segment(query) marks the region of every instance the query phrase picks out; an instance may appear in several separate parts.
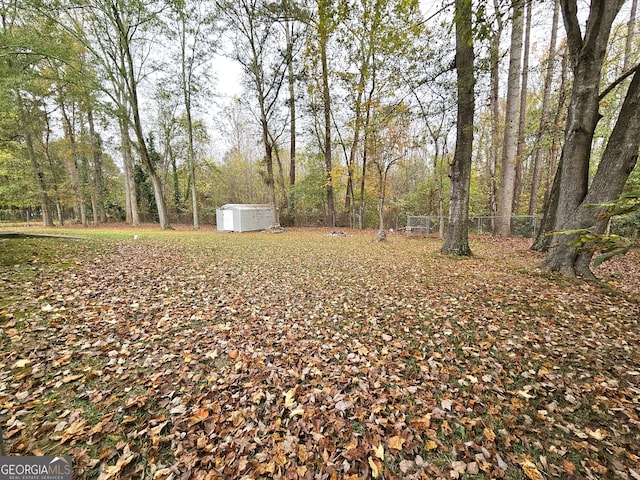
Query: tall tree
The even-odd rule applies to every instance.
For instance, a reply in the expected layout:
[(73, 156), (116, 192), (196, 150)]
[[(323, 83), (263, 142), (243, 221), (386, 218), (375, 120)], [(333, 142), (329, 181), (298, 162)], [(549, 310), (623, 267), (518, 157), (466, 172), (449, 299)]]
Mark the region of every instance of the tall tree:
[(473, 147), (475, 100), (474, 95), (475, 76), (474, 72), (473, 17), (472, 0), (455, 0), (456, 51), (455, 61), (458, 93), (456, 146), (451, 168), (451, 194), (447, 234), (441, 252), (463, 256), (470, 256), (471, 252), (468, 241), (469, 196)]
[(502, 236), (507, 236), (511, 234), (511, 219), (514, 196), (515, 192), (516, 174), (518, 125), (520, 113), (520, 91), (523, 33), (523, 10), (524, 0), (512, 0), (512, 26), (507, 92), (507, 98), (505, 120), (505, 128), (502, 151), (500, 183), (498, 193), (496, 227), (495, 234)]
[(187, 163), (189, 171), (189, 188), (191, 195), (193, 229), (199, 229), (200, 225), (198, 199), (198, 193), (196, 179), (196, 163), (194, 143), (194, 121), (193, 117), (194, 95), (203, 89), (201, 78), (203, 72), (202, 68), (207, 64), (216, 47), (213, 29), (214, 19), (213, 11), (208, 8), (209, 2), (202, 0), (187, 1), (183, 0), (174, 0), (172, 5), (174, 10), (175, 20), (170, 24), (175, 25), (175, 33), (179, 44), (178, 63), (180, 67), (180, 86), (185, 114), (187, 137)]
[(255, 116), (261, 128), (262, 141), (265, 152), (265, 161), (267, 172), (267, 182), (271, 212), (272, 228), (280, 228), (278, 215), (274, 173), (274, 147), (271, 123), (278, 112), (278, 103), (286, 72), (286, 56), (278, 52), (282, 42), (281, 33), (276, 24), (276, 19), (266, 10), (263, 0), (239, 0), (220, 2), (221, 16), (230, 28), (234, 50), (233, 56), (241, 65), (245, 76), (252, 88), (257, 108)]
[(525, 162), (526, 152), (526, 120), (528, 89), (530, 46), (532, 15), (533, 4), (532, 0), (526, 0), (524, 5), (526, 21), (525, 19), (525, 25), (523, 55), (521, 80), (518, 130), (516, 154), (516, 166), (514, 188), (514, 194), (512, 212), (518, 213), (520, 202), (520, 198), (522, 191), (522, 186), (523, 166)]
[[(624, 3), (624, 0), (593, 0), (590, 5), (586, 25), (583, 33), (579, 17), (577, 0), (560, 0), (561, 7), (566, 31), (573, 74), (573, 85), (569, 110), (565, 130), (565, 140), (558, 171), (558, 198), (554, 228), (556, 232), (573, 229), (577, 215), (588, 193), (588, 180), (592, 140), (599, 117), (600, 85), (607, 47), (613, 21)], [(546, 265), (551, 271), (559, 271), (568, 276), (575, 276), (578, 253), (572, 243), (576, 237), (556, 233), (551, 240), (552, 247), (547, 254)], [(624, 169), (617, 169), (616, 175), (624, 175)], [(611, 180), (613, 193), (613, 185), (618, 183)]]
[[(499, 138), (500, 130), (500, 100), (499, 95), (500, 73), (500, 44), (504, 27), (504, 23), (500, 9), (500, 0), (493, 0), (494, 12), (496, 24), (496, 28), (490, 33), (490, 50), (489, 54), (490, 70), (490, 94), (491, 130), (491, 141), (489, 153), (489, 209), (491, 216), (494, 217), (497, 211), (497, 189), (498, 189), (496, 176), (501, 142)], [(492, 224), (491, 229), (495, 232), (495, 219), (492, 218)]]
[(154, 198), (157, 208), (160, 227), (165, 230), (170, 227), (162, 186), (158, 173), (148, 150), (141, 111), (140, 84), (148, 72), (145, 68), (149, 50), (153, 47), (150, 36), (152, 31), (158, 24), (158, 11), (163, 7), (155, 0), (135, 0), (128, 2), (117, 0), (66, 0), (60, 3), (60, 8), (52, 11), (47, 4), (37, 4), (39, 14), (58, 24), (82, 44), (112, 87), (103, 89), (115, 105), (114, 110), (127, 129), (132, 128), (136, 139), (136, 147), (153, 186)]
[(93, 109), (90, 105), (87, 110), (87, 117), (89, 128), (90, 141), (93, 160), (94, 186), (95, 188), (99, 220), (102, 224), (107, 222), (106, 214), (104, 198), (104, 178), (103, 174), (101, 141), (100, 137), (96, 131), (94, 119)]
[[(123, 162), (125, 197), (125, 217), (126, 221), (137, 227), (140, 223), (137, 194), (135, 186), (134, 171), (134, 162), (132, 144), (127, 120), (128, 114), (126, 113), (117, 115), (121, 143), (120, 148)], [(122, 103), (122, 108), (126, 108), (126, 102), (120, 92), (119, 98)]]
[(45, 28), (40, 19), (25, 15), (21, 5), (16, 2), (8, 2), (0, 5), (2, 54), (0, 58), (0, 68), (2, 75), (0, 85), (10, 104), (3, 107), (3, 116), (14, 125), (8, 139), (13, 158), (16, 153), (28, 162), (28, 167), (24, 169), (32, 174), (38, 197), (44, 226), (53, 226), (53, 220), (51, 210), (51, 176), (47, 170), (46, 155), (37, 149), (38, 139), (48, 126), (42, 119), (43, 113), (46, 118), (43, 107), (46, 102), (46, 94), (43, 90), (42, 74), (46, 58), (53, 55), (64, 55), (64, 44), (56, 28)]
[(317, 30), (321, 72), (321, 83), (324, 136), (322, 149), (325, 161), (326, 188), (327, 222), (327, 226), (335, 226), (335, 212), (332, 171), (333, 169), (332, 146), (331, 131), (332, 126), (331, 115), (331, 100), (330, 75), (328, 61), (328, 55), (329, 41), (332, 33), (336, 27), (336, 15), (334, 9), (332, 0), (317, 0), (317, 9), (318, 13), (316, 26)]
[(542, 156), (543, 151), (542, 144), (542, 140), (545, 135), (549, 133), (550, 125), (550, 104), (554, 67), (556, 60), (556, 53), (557, 33), (560, 13), (559, 12), (559, 0), (554, 0), (554, 10), (545, 72), (542, 103), (540, 111), (540, 121), (536, 135), (536, 140), (534, 145), (531, 189), (528, 210), (528, 215), (536, 215), (538, 206), (538, 196), (542, 178), (543, 161)]
[(390, 103), (399, 105), (403, 102), (398, 100), (410, 95), (416, 84), (420, 82), (416, 78), (417, 64), (424, 38), (418, 2), (399, 0), (390, 1), (376, 0), (366, 0), (349, 9), (349, 14), (340, 28), (341, 44), (345, 49), (345, 54), (338, 61), (342, 69), (338, 76), (342, 81), (349, 109), (346, 124), (348, 133), (340, 135), (352, 139), (347, 158), (347, 179), (345, 209), (349, 210), (352, 204), (354, 176), (358, 159), (362, 158), (359, 199), (360, 227), (364, 227), (366, 184), (369, 169), (368, 160), (372, 158), (367, 150), (372, 133), (369, 123), (376, 118), (378, 110)]
[[(595, 175), (584, 198), (573, 215), (571, 229), (589, 229), (589, 232), (596, 235), (605, 233), (608, 223), (608, 219), (601, 215), (602, 209), (593, 208), (595, 205), (613, 201), (620, 196), (627, 180), (637, 163), (640, 146), (640, 67), (636, 71), (630, 84), (615, 125), (609, 139)], [(574, 270), (578, 274), (588, 278), (594, 278), (590, 268), (593, 250), (578, 250), (572, 253)]]
[(31, 164), (32, 170), (35, 177), (39, 192), (43, 226), (53, 226), (53, 221), (50, 206), (50, 200), (47, 182), (44, 169), (40, 161), (37, 156), (34, 144), (34, 136), (32, 130), (33, 123), (30, 118), (30, 115), (23, 97), (23, 93), (16, 87), (15, 92), (15, 96), (19, 114), (19, 119), (28, 158)]
[(278, 4), (271, 4), (270, 8), (282, 26), (285, 36), (285, 46), (284, 53), (286, 58), (288, 93), (287, 101), (289, 112), (289, 176), (288, 183), (285, 196), (287, 221), (293, 223), (295, 219), (295, 205), (294, 188), (296, 181), (297, 131), (297, 90), (298, 70), (296, 66), (296, 59), (303, 45), (302, 40), (306, 34), (306, 29), (310, 22), (309, 12), (296, 0), (280, 0)]
[[(63, 127), (66, 139), (69, 145), (69, 157), (67, 161), (75, 194), (75, 202), (74, 209), (76, 213), (76, 219), (84, 226), (88, 226), (85, 205), (85, 201), (84, 186), (81, 178), (80, 167), (82, 160), (80, 157), (80, 148), (77, 141), (76, 124), (76, 112), (69, 112), (64, 99), (59, 99), (59, 105), (63, 120)], [(71, 108), (75, 107), (74, 104)]]

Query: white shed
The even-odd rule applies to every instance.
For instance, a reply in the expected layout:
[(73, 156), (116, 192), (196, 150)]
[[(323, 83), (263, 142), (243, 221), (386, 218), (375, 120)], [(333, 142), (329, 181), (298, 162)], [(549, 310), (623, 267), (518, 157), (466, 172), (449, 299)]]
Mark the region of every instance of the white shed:
[(269, 205), (251, 204), (226, 204), (216, 210), (216, 222), (218, 231), (244, 232), (249, 231), (265, 230), (271, 226), (271, 209)]

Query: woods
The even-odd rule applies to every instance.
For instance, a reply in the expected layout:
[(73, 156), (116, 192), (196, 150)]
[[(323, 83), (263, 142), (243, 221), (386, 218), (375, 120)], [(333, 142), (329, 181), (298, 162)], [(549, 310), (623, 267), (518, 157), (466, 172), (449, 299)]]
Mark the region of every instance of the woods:
[[(274, 225), (402, 228), (407, 215), (437, 215), (445, 252), (470, 255), (466, 239), (469, 215), (490, 216), (493, 235), (512, 236), (511, 216), (528, 214), (542, 222), (534, 248), (549, 250), (547, 267), (567, 274), (588, 276), (587, 253), (575, 248), (576, 237), (561, 232), (589, 229), (602, 234), (609, 225), (590, 204), (608, 202), (638, 189), (635, 100), (638, 57), (637, 1), (595, 2), (587, 8), (574, 1), (495, 1), (490, 4), (425, 5), (413, 0), (225, 2), (139, 0), (124, 3), (116, 1), (58, 2), (55, 13), (38, 0), (1, 3), (2, 35), (0, 40), (1, 98), (5, 115), (0, 127), (0, 208), (7, 219), (39, 218), (44, 225), (155, 222), (164, 230), (174, 223), (213, 224), (214, 209), (225, 203), (269, 203)], [(633, 213), (613, 223), (614, 231), (633, 231), (638, 218)], [(239, 77), (219, 68), (225, 61), (238, 65)], [(239, 92), (226, 97), (216, 92), (223, 87)]]

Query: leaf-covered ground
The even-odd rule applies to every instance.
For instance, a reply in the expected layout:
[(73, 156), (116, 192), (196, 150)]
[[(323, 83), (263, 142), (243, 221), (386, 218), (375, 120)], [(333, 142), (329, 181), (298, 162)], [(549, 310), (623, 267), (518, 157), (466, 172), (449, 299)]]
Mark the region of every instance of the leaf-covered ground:
[(331, 238), (326, 230), (293, 230), (281, 235), (142, 231), (135, 241), (131, 232), (110, 234), (92, 233), (94, 240), (46, 239), (0, 239), (0, 414), (9, 455), (73, 455), (75, 478), (215, 479), (220, 478), (429, 478), (546, 478), (640, 478), (639, 252), (604, 265), (597, 274), (608, 277), (604, 286), (569, 282), (537, 271), (541, 257), (528, 251), (528, 240), (475, 238), (471, 260), (440, 256), (440, 241), (391, 236), (387, 243), (374, 242), (374, 233), (349, 232), (346, 237)]

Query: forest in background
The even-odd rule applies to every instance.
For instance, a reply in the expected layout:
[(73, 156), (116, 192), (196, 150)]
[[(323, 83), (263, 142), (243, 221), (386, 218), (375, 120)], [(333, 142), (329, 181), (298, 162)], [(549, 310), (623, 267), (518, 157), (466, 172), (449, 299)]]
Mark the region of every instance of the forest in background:
[[(1, 2), (0, 100), (4, 114), (0, 126), (0, 206), (3, 217), (24, 219), (26, 210), (46, 224), (156, 221), (165, 229), (173, 222), (212, 223), (215, 209), (224, 203), (269, 203), (280, 210), (273, 224), (372, 227), (396, 226), (407, 215), (436, 215), (443, 227), (449, 214), (459, 137), (460, 63), (455, 40), (464, 10), (468, 9), (472, 52), (472, 136), (466, 139), (471, 155), (467, 214), (494, 216), (493, 232), (508, 236), (510, 215), (541, 215), (550, 195), (563, 148), (575, 77), (588, 78), (576, 65), (571, 39), (565, 32), (571, 15), (589, 41), (587, 16), (597, 10), (569, 1), (498, 0), (476, 3), (466, 0), (439, 4), (406, 0), (205, 1), (201, 0), (66, 0), (52, 3), (35, 0), (20, 0)], [(592, 25), (605, 25), (596, 42), (606, 48), (595, 82), (603, 97), (597, 99), (598, 121), (582, 128), (592, 129), (586, 175), (593, 179), (608, 144), (638, 64), (637, 0), (610, 2), (604, 8), (612, 18), (593, 18)], [(219, 54), (230, 58), (241, 67), (242, 95), (221, 99), (212, 77)], [(629, 235), (637, 234), (637, 216), (631, 215), (617, 225)], [(627, 192), (639, 189), (640, 176), (635, 168), (626, 184)]]

